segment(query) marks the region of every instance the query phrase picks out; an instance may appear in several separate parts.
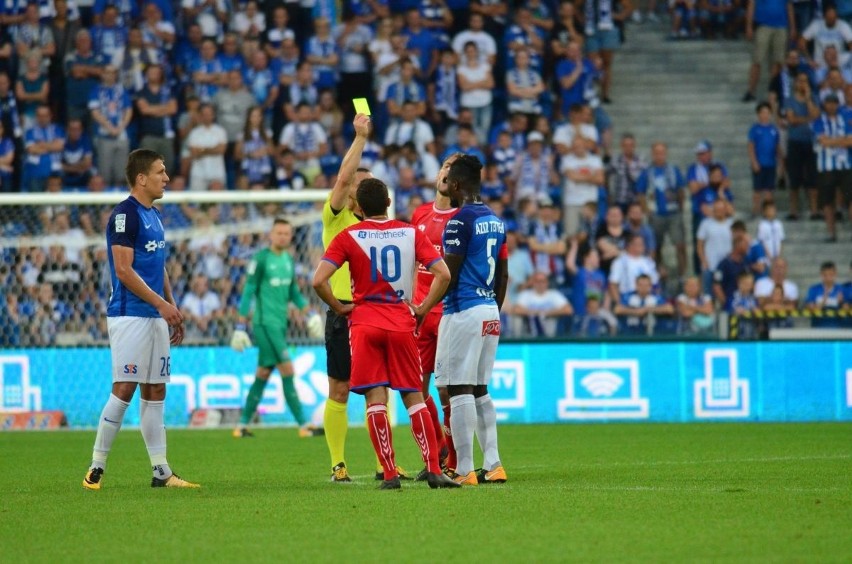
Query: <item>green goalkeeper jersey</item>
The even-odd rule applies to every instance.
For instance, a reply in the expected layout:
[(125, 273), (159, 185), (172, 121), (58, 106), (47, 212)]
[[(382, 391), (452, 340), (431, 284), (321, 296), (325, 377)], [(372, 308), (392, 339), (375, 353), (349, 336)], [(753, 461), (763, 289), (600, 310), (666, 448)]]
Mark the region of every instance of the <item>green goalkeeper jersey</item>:
[(300, 291), (295, 279), (295, 263), (287, 250), (278, 255), (268, 248), (256, 253), (247, 267), (247, 275), (240, 302), (239, 314), (246, 318), (253, 307), (252, 324), (285, 328), (288, 324), (288, 308), (290, 301), (300, 309), (307, 305), (307, 301)]

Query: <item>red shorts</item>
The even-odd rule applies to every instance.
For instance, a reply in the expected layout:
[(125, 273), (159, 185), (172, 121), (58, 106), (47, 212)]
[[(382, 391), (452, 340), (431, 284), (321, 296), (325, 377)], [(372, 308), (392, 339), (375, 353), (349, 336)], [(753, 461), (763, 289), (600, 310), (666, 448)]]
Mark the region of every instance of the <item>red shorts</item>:
[(386, 386), (399, 391), (408, 392), (420, 391), (422, 386), (420, 359), (414, 332), (395, 332), (367, 325), (359, 324), (350, 327), (350, 345), (352, 356), (352, 365), (350, 381), (350, 391), (364, 393), (367, 389), (380, 386)]
[(420, 328), (417, 338), (417, 343), (420, 353), (423, 374), (431, 374), (434, 370), (436, 352), (437, 348), (438, 330), (442, 314), (430, 312), (425, 318), (423, 323)]

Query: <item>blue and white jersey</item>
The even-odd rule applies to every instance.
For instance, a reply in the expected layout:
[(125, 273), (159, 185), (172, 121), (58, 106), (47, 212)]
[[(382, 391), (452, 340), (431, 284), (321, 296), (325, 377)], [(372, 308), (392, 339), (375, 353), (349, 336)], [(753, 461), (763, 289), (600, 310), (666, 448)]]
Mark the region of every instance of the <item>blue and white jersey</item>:
[(848, 125), (844, 115), (840, 113), (832, 117), (824, 113), (811, 125), (814, 135), (814, 150), (817, 161), (817, 171), (822, 172), (827, 172), (839, 170), (846, 170), (850, 168), (849, 149), (844, 147), (827, 147), (820, 144), (817, 139), (822, 135), (832, 138), (842, 138), (849, 134)]
[[(191, 75), (197, 73), (208, 74), (220, 74), (224, 73), (224, 68), (221, 62), (218, 58), (207, 60), (200, 57), (191, 62), (189, 69)], [(210, 102), (218, 91), (219, 87), (213, 83), (194, 83), (195, 93), (202, 102)]]
[(258, 105), (265, 105), (269, 92), (272, 87), (277, 85), (277, 80), (270, 68), (258, 69), (251, 67), (244, 70), (244, 81), (248, 89), (253, 95)]
[[(333, 37), (322, 39), (317, 36), (312, 36), (307, 43), (305, 56), (309, 56), (313, 55), (325, 58), (334, 55), (337, 50)], [(335, 67), (329, 65), (313, 63), (315, 86), (321, 89), (330, 88), (335, 88), (337, 81), (337, 75)]]
[(641, 173), (636, 184), (636, 193), (641, 194), (647, 194), (648, 203), (653, 212), (661, 216), (676, 214), (680, 208), (678, 193), (684, 188), (686, 184), (679, 169), (672, 165), (666, 165), (662, 167), (651, 165)]
[(497, 261), (507, 257), (505, 229), (503, 221), (484, 203), (465, 204), (454, 217), (448, 222), (444, 232), (443, 244), (445, 255), (454, 254), (464, 257), (456, 285), (450, 289), (444, 299), (444, 315), (456, 313), (481, 305), (496, 305), (495, 278)]
[(111, 26), (95, 25), (92, 30), (92, 35), (94, 51), (105, 56), (109, 61), (114, 58), (116, 53), (123, 50), (127, 44), (128, 38), (128, 31), (126, 27), (121, 25)]
[[(131, 102), (130, 98), (125, 89), (121, 84), (116, 84), (112, 86), (101, 85), (91, 90), (88, 107), (92, 111), (97, 110), (109, 123), (112, 127), (118, 127), (122, 122), (126, 111), (132, 108)], [(101, 124), (97, 124), (96, 133), (98, 137), (114, 137), (107, 132)], [(121, 137), (126, 139), (126, 132), (122, 131)]]
[(164, 271), (167, 254), (164, 230), (159, 211), (155, 208), (146, 208), (132, 196), (115, 206), (109, 219), (106, 235), (112, 290), (106, 316), (161, 317), (156, 308), (144, 301), (124, 286), (117, 277), (111, 249), (115, 245), (133, 248), (134, 252), (132, 268), (155, 293), (164, 297)]

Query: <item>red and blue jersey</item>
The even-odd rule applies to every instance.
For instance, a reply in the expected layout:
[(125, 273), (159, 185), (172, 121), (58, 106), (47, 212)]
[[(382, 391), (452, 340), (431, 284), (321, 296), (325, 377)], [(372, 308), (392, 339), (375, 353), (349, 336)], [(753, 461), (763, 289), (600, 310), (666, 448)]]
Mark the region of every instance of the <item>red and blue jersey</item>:
[(368, 219), (347, 228), (333, 239), (322, 259), (339, 268), (348, 261), (350, 271), (354, 308), (350, 318), (352, 325), (364, 324), (392, 331), (415, 331), (415, 318), (407, 302), (414, 298), (414, 280), (417, 262), (427, 269), (441, 259), (441, 255), (435, 249), (426, 236), (411, 225), (397, 220), (376, 220)]
[(107, 249), (112, 287), (107, 313), (108, 317), (124, 316), (141, 317), (161, 317), (157, 309), (140, 298), (126, 287), (117, 277), (111, 249), (115, 245), (132, 248), (134, 252), (132, 268), (155, 293), (164, 297), (164, 271), (167, 254), (164, 231), (159, 212), (155, 207), (147, 208), (131, 196), (116, 206), (110, 216), (106, 231)]
[(497, 261), (508, 257), (504, 223), (489, 207), (482, 203), (464, 205), (448, 223), (444, 232), (443, 245), (445, 254), (461, 255), (463, 260), (456, 285), (450, 289), (444, 299), (444, 314), (456, 313), (481, 305), (496, 305), (495, 278)]

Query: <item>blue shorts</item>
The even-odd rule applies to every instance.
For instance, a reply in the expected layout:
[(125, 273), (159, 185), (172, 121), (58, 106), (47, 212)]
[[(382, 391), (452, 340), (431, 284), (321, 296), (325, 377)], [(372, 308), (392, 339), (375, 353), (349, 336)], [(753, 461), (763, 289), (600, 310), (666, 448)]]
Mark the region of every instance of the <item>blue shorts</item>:
[(753, 186), (753, 191), (770, 191), (775, 189), (776, 185), (776, 167), (774, 166), (767, 167), (761, 166), (760, 171), (756, 173), (752, 172)]
[(614, 28), (609, 30), (597, 30), (594, 35), (587, 37), (585, 49), (587, 53), (596, 53), (602, 51), (613, 51), (619, 49), (621, 45), (620, 34), (618, 28)]

